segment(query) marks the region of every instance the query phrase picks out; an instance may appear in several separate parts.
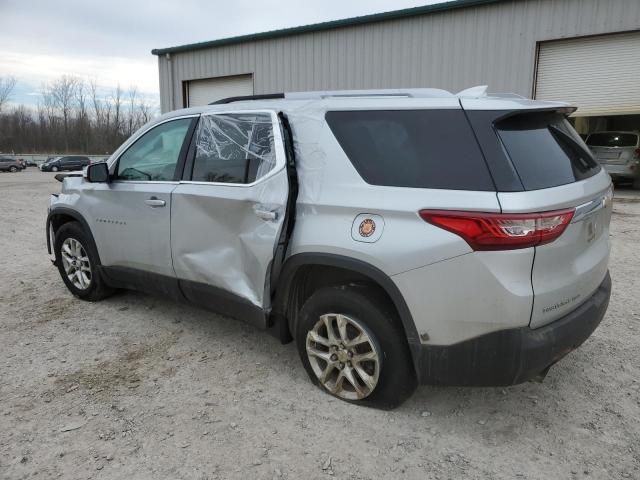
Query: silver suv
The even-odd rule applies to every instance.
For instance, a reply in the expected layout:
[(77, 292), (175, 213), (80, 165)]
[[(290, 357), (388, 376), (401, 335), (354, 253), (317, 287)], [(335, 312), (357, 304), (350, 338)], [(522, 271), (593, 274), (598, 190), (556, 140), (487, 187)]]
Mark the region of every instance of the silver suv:
[(511, 385), (545, 375), (550, 366), (584, 342), (597, 327), (607, 308), (611, 285), (608, 272), (611, 181), (565, 118), (574, 110), (564, 104), (491, 96), (476, 88), (457, 95), (434, 89), (316, 92), (228, 99), (211, 106), (171, 112), (143, 127), (105, 162), (88, 166), (81, 177), (65, 177), (61, 194), (52, 196), (47, 223), (49, 250), (69, 291), (83, 300), (98, 301), (118, 288), (137, 289), (196, 304), (265, 328), (284, 342), (295, 340), (303, 365), (314, 383), (338, 398), (361, 404), (390, 409), (408, 397), (418, 384), (463, 385)]
[(586, 143), (590, 148), (595, 158), (611, 176), (614, 182), (630, 181), (633, 182), (640, 178), (640, 132), (635, 131), (629, 132), (604, 131), (590, 134), (586, 139)]

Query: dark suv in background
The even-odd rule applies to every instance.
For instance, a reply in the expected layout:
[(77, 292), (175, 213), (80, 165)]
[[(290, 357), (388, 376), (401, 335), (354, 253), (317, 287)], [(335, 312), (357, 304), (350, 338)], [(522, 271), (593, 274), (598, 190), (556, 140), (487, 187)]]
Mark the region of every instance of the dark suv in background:
[(56, 157), (43, 163), (41, 167), (41, 171), (52, 171), (50, 172), (67, 171), (82, 170), (83, 168), (91, 163), (89, 158), (85, 156), (63, 156), (61, 157)]

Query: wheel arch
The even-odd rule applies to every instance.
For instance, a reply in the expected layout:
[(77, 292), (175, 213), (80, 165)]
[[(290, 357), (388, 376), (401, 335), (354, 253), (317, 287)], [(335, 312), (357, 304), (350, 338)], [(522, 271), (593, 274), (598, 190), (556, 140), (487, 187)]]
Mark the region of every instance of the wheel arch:
[(54, 234), (64, 224), (74, 221), (80, 223), (89, 236), (99, 261), (100, 261), (100, 257), (90, 226), (84, 217), (78, 212), (70, 208), (60, 206), (62, 207), (53, 207), (48, 214), (46, 224), (46, 229), (47, 249), (49, 254), (52, 254), (53, 247), (50, 232), (52, 226)]
[[(279, 329), (278, 337), (284, 342), (290, 340), (295, 333), (295, 316), (302, 306), (300, 290), (304, 285), (306, 275), (313, 275), (317, 274), (323, 278), (318, 288), (342, 283), (346, 281), (358, 283), (362, 281), (371, 286), (379, 288), (387, 297), (398, 313), (411, 353), (415, 368), (420, 349), (420, 342), (417, 330), (411, 313), (399, 289), (389, 276), (376, 267), (366, 262), (353, 258), (335, 254), (323, 253), (300, 253), (289, 257), (284, 264), (274, 297), (272, 314), (275, 320), (275, 327)], [(333, 282), (325, 276), (334, 272)], [(306, 295), (307, 299), (314, 289)]]

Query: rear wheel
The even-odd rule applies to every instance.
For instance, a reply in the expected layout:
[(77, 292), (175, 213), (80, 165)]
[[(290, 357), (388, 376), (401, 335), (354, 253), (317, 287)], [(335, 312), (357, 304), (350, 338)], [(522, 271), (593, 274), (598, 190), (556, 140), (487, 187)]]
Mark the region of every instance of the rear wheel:
[(17, 171), (17, 168), (15, 166), (11, 166), (9, 169), (11, 173), (12, 172), (13, 173)]
[(61, 226), (55, 234), (54, 251), (59, 272), (67, 288), (78, 298), (89, 301), (98, 301), (110, 295), (114, 291), (106, 286), (98, 270), (99, 262), (98, 256), (92, 241), (79, 223), (75, 222), (70, 222)]
[(393, 408), (403, 402), (416, 388), (416, 379), (406, 338), (393, 307), (386, 302), (380, 300), (381, 296), (377, 289), (355, 286), (341, 286), (321, 289), (314, 293), (304, 304), (300, 312), (296, 332), (296, 342), (303, 365), (314, 383), (332, 395), (349, 402), (380, 408)]

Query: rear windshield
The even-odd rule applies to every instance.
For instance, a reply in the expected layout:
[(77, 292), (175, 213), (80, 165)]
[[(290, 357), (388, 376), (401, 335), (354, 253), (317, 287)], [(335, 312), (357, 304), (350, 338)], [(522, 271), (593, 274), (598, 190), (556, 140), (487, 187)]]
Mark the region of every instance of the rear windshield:
[(590, 146), (603, 147), (635, 147), (638, 142), (638, 136), (631, 133), (609, 132), (601, 132), (599, 133), (594, 133), (589, 136), (586, 143)]
[(581, 138), (562, 114), (542, 112), (540, 113), (529, 113), (513, 116), (496, 124), (498, 134), (526, 190), (543, 189), (571, 183), (591, 177), (599, 171), (600, 167)]
[(333, 111), (326, 114), (327, 122), (340, 145), (362, 178), (369, 184), (387, 186), (466, 190), (495, 191), (494, 186), (477, 142), (462, 110), (428, 110), (370, 111)]

